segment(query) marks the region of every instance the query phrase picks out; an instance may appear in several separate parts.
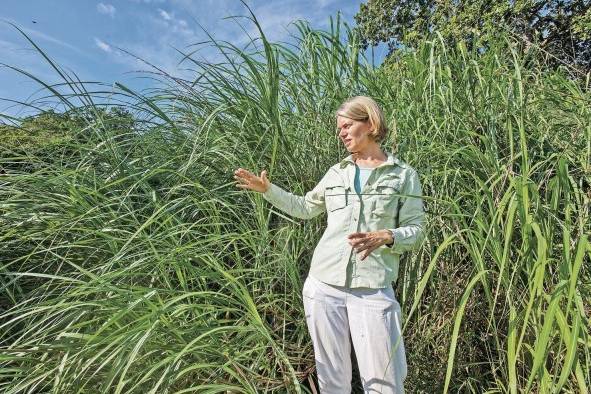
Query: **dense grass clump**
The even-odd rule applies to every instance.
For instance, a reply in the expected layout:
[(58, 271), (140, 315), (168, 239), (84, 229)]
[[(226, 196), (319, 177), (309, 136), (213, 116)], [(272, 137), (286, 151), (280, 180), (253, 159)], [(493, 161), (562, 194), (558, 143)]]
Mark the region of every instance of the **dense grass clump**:
[(210, 38), (226, 61), (218, 63), (198, 61), (190, 51), (182, 56), (196, 71), (193, 81), (158, 72), (159, 88), (137, 93), (119, 83), (115, 97), (136, 119), (128, 128), (114, 127), (105, 111), (91, 98), (104, 93), (62, 73), (70, 94), (46, 87), (76, 120), (58, 147), (32, 156), (2, 141), (0, 163), (6, 173), (0, 176), (0, 384), (4, 392), (111, 392), (115, 393), (210, 392), (311, 392), (315, 385), (313, 352), (305, 324), (300, 293), (312, 252), (323, 230), (325, 216), (306, 221), (287, 217), (270, 206), (258, 194), (236, 189), (232, 175), (238, 166), (257, 172), (267, 168), (271, 181), (300, 195), (311, 189), (330, 166), (347, 154), (337, 140), (332, 112), (344, 99), (357, 94), (371, 95), (385, 108), (391, 132), (383, 148), (393, 150), (419, 170), (424, 185), (430, 234), (420, 251), (405, 256), (396, 288), (403, 309), (409, 371), (407, 392), (588, 392), (591, 387), (589, 233), (591, 158), (591, 97), (588, 78), (572, 82), (559, 71), (546, 72), (533, 53), (505, 38), (481, 54), (443, 46), (437, 38), (375, 70), (360, 53), (357, 36), (337, 18), (329, 31), (317, 31), (298, 21), (296, 47), (268, 42), (262, 33), (244, 49)]

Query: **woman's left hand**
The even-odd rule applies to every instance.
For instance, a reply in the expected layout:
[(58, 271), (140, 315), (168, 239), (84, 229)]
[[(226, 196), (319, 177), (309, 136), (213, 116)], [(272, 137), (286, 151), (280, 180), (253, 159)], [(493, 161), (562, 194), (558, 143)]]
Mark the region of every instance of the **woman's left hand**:
[(392, 242), (392, 238), (391, 234), (389, 230), (377, 230), (379, 231), (367, 232), (359, 232), (353, 233), (348, 236), (348, 240), (349, 242), (357, 252), (366, 251), (361, 255), (361, 260), (364, 260), (372, 251), (380, 246), (387, 244)]

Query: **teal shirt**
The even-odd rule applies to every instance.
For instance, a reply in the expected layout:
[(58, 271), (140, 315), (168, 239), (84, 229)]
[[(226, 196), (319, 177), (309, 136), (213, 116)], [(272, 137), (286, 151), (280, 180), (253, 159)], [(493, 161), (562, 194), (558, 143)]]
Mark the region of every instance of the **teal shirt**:
[(354, 186), (357, 193), (360, 194), (363, 186), (364, 186), (371, 173), (371, 171), (375, 168), (361, 167), (356, 164), (355, 165), (356, 169)]
[[(356, 164), (355, 165), (354, 188), (358, 195), (360, 195), (364, 187), (374, 168), (368, 167), (361, 167)], [(345, 286), (350, 286), (352, 276), (355, 265), (359, 263), (357, 260), (358, 256), (355, 253), (351, 253), (347, 267), (347, 270)], [(366, 225), (365, 217), (361, 216), (359, 220), (361, 226)], [(365, 203), (362, 199), (359, 203), (363, 205)]]

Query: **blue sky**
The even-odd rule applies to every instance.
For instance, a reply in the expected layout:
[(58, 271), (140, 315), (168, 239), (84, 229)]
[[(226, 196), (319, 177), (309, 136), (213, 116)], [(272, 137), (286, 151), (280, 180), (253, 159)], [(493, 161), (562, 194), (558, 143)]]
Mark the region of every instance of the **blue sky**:
[[(14, 23), (26, 33), (54, 60), (66, 70), (75, 72), (82, 81), (121, 82), (135, 89), (149, 87), (151, 82), (138, 70), (149, 70), (148, 66), (117, 49), (122, 48), (147, 60), (174, 75), (191, 78), (185, 64), (177, 65), (181, 57), (174, 48), (185, 50), (187, 45), (206, 40), (204, 29), (216, 39), (229, 41), (242, 48), (250, 39), (235, 20), (221, 18), (232, 15), (249, 15), (246, 7), (238, 0), (128, 0), (108, 1), (74, 0), (2, 0), (1, 21)], [(269, 40), (291, 42), (289, 35), (298, 31), (290, 22), (300, 18), (309, 21), (313, 28), (328, 29), (330, 15), (334, 17), (339, 9), (346, 22), (354, 26), (354, 16), (363, 0), (247, 0)], [(16, 29), (7, 23), (0, 23), (0, 62), (24, 69), (49, 84), (61, 81), (57, 74)], [(47, 91), (38, 91), (40, 86), (29, 79), (5, 67), (0, 67), (0, 98), (26, 101), (46, 95)], [(32, 110), (19, 111), (12, 102), (0, 101), (0, 114), (22, 115)], [(217, 61), (218, 50), (203, 47), (196, 56), (211, 61)], [(238, 19), (250, 36), (256, 36), (254, 24), (243, 17)], [(384, 44), (374, 49), (375, 65), (382, 61), (387, 49)]]

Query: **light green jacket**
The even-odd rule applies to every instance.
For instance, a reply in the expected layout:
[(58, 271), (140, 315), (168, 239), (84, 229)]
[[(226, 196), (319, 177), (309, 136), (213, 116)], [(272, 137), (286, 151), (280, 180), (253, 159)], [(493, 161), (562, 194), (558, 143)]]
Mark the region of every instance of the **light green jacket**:
[[(388, 287), (397, 279), (400, 255), (418, 246), (424, 238), (424, 214), (421, 185), (417, 171), (387, 151), (387, 160), (372, 171), (360, 194), (356, 193), (354, 186), (355, 164), (351, 155), (331, 167), (316, 186), (304, 196), (295, 195), (272, 183), (267, 191), (263, 193), (263, 197), (277, 208), (294, 217), (305, 219), (313, 218), (323, 212), (327, 211), (327, 227), (314, 251), (309, 274), (321, 281), (338, 286), (380, 288)], [(350, 233), (376, 231), (382, 229), (390, 229), (394, 236), (394, 244), (390, 246), (383, 245), (373, 250), (363, 261), (360, 256), (363, 252), (357, 253), (349, 243), (347, 237)]]

